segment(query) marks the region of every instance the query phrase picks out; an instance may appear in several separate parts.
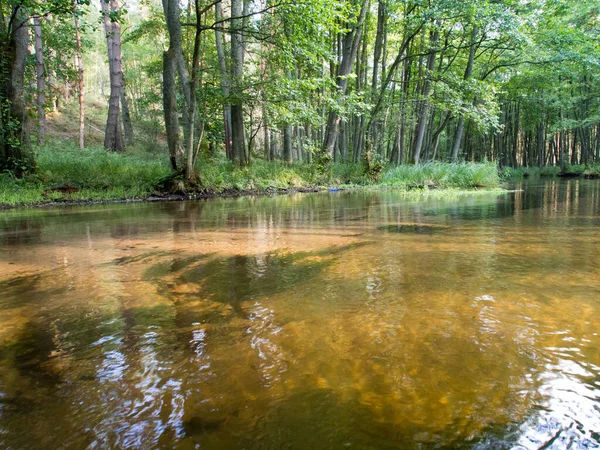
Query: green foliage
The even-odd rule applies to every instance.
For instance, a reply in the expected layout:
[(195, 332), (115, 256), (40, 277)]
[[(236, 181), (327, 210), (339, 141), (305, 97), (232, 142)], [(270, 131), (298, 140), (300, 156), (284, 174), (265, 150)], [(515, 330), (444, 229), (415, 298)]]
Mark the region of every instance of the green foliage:
[[(225, 7), (225, 19), (216, 24), (215, 4), (208, 0), (181, 3), (182, 73), (191, 74), (196, 32), (193, 22), (200, 11), (202, 33), (198, 35), (198, 84), (194, 93), (204, 141), (199, 146), (205, 160), (201, 170), (223, 175), (227, 187), (264, 185), (250, 174), (229, 172), (224, 161), (207, 159), (209, 143), (212, 155), (221, 153), (225, 137), (223, 109), (232, 103), (243, 103), (247, 140), (252, 159), (262, 156), (265, 130), (280, 153), (283, 127), (294, 125), (294, 154), (313, 155), (314, 162), (300, 178), (312, 176), (311, 183), (336, 181), (364, 184), (377, 181), (392, 169), (383, 166), (394, 157), (392, 149), (403, 149), (398, 160), (411, 161), (417, 142), (413, 130), (423, 122), (426, 126), (421, 152), (423, 160), (449, 160), (459, 120), (464, 118), (459, 156), (472, 162), (501, 157), (501, 164), (592, 163), (597, 153), (597, 125), (600, 120), (599, 80), (600, 55), (597, 1), (536, 0), (392, 1), (369, 3), (369, 13), (359, 34), (351, 72), (345, 76), (348, 88), (339, 89), (336, 77), (360, 13), (362, 0), (250, 1), (251, 18), (244, 21), (245, 61), (239, 89), (231, 89), (231, 67), (221, 74), (214, 31), (230, 34), (229, 8)], [(106, 40), (101, 28), (101, 13), (86, 0), (8, 1), (0, 3), (5, 19), (16, 4), (42, 16), (48, 103), (57, 100), (61, 114), (72, 107), (66, 99), (74, 93), (77, 75), (72, 64), (75, 49), (73, 7), (79, 19), (85, 55), (87, 145), (97, 143), (105, 122), (107, 90)], [(123, 72), (136, 134), (136, 156), (140, 147), (151, 148), (153, 158), (165, 152), (163, 98), (163, 53), (169, 45), (163, 6), (159, 0), (140, 0), (128, 11), (122, 8), (110, 18), (122, 22)], [(350, 147), (362, 148), (372, 140), (377, 152), (354, 156), (360, 165), (334, 165), (320, 152), (330, 112), (336, 113), (340, 135)], [(570, 158), (568, 149), (559, 163), (554, 155), (556, 133), (570, 132), (567, 141), (582, 155)], [(35, 108), (35, 68), (29, 55), (25, 100), (31, 113)], [(16, 148), (21, 145), (20, 123), (4, 113), (3, 128)], [(503, 171), (501, 177), (556, 175), (556, 168), (523, 169), (522, 173)], [(177, 109), (182, 112), (187, 102), (180, 79), (177, 85)], [(72, 130), (78, 126), (73, 115), (59, 122)], [(384, 8), (383, 36), (378, 33), (380, 3)], [(384, 40), (375, 70), (377, 36)], [(275, 184), (296, 183), (289, 173)], [(225, 39), (225, 60), (231, 56), (230, 40)], [(422, 119), (423, 106), (429, 113)], [(582, 156), (585, 145), (589, 157)]]
[(508, 167), (504, 167), (499, 174), (500, 179), (504, 181), (517, 180), (525, 178), (530, 176), (534, 176), (539, 174), (539, 168), (535, 167), (520, 167), (516, 168)]
[(586, 165), (582, 164), (576, 165), (567, 164), (562, 168), (555, 166), (548, 166), (540, 168), (536, 167), (523, 167), (515, 168), (505, 167), (500, 173), (500, 178), (503, 180), (508, 180), (521, 179), (532, 176), (548, 177), (559, 176), (563, 174), (567, 174), (571, 176), (594, 176), (600, 174), (600, 165), (596, 164), (592, 164)]
[(436, 188), (494, 188), (498, 186), (500, 180), (497, 167), (494, 163), (427, 163), (419, 165), (403, 165), (390, 168), (384, 171), (380, 180), (380, 185), (406, 189), (419, 188), (423, 189)]
[[(200, 193), (226, 193), (245, 192), (268, 193), (291, 189), (319, 188), (353, 186), (384, 186), (407, 190), (418, 188), (468, 189), (475, 188), (496, 188), (499, 181), (496, 165), (489, 163), (474, 164), (470, 163), (456, 164), (433, 163), (416, 166), (381, 167), (378, 182), (366, 172), (363, 164), (322, 162), (325, 169), (319, 168), (317, 164), (299, 163), (289, 164), (256, 160), (248, 167), (238, 168), (225, 158), (204, 158), (199, 162), (200, 176)], [(125, 154), (109, 153), (101, 148), (90, 149), (82, 151), (74, 147), (54, 144), (37, 150), (38, 174), (20, 180), (7, 174), (0, 175), (0, 205), (14, 205), (61, 201), (103, 201), (145, 198), (158, 190), (161, 181), (172, 177), (166, 159), (157, 158), (139, 151)]]
[(22, 204), (31, 204), (43, 201), (43, 184), (35, 177), (24, 178), (18, 179), (9, 174), (5, 173), (0, 175), (0, 205), (8, 205), (12, 206)]
[(554, 166), (548, 166), (539, 169), (539, 175), (543, 177), (550, 177), (555, 176), (559, 174), (561, 170), (560, 167)]
[(314, 157), (314, 165), (318, 173), (322, 176), (327, 176), (331, 174), (331, 165), (333, 161), (333, 157), (327, 152), (319, 151)]
[(366, 175), (373, 181), (377, 181), (385, 165), (385, 161), (383, 157), (378, 153), (373, 151), (371, 148), (366, 151), (364, 151), (361, 157), (361, 161), (364, 173)]
[(38, 171), (39, 175), (43, 180), (59, 185), (72, 185), (79, 189), (105, 190), (119, 186), (129, 190), (134, 196), (147, 194), (153, 191), (157, 179), (168, 174), (170, 170), (166, 160), (150, 159), (142, 156), (112, 153), (100, 148), (81, 150), (72, 145), (60, 146), (55, 145), (40, 148), (37, 153)]

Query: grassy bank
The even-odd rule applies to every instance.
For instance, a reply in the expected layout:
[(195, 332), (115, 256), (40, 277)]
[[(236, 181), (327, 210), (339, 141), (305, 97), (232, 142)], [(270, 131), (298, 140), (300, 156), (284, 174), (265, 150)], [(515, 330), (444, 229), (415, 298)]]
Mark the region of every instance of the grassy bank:
[(557, 166), (539, 167), (527, 167), (511, 168), (507, 167), (501, 170), (500, 175), (501, 179), (505, 180), (516, 179), (521, 179), (532, 176), (549, 177), (559, 176), (580, 177), (600, 177), (600, 165), (585, 165), (567, 165), (563, 168)]
[[(380, 186), (403, 190), (426, 189), (452, 189), (497, 188), (500, 182), (495, 163), (474, 164), (470, 163), (458, 164), (432, 163), (420, 165), (386, 166), (378, 175), (376, 179), (366, 174), (363, 164), (332, 164), (324, 166), (297, 163), (293, 165), (256, 160), (247, 168), (238, 169), (225, 159), (214, 158), (200, 161), (200, 185), (193, 194), (212, 194), (243, 192), (263, 193), (293, 189), (372, 186)], [(17, 179), (8, 174), (0, 174), (0, 205), (11, 206), (71, 201), (108, 201), (130, 199), (141, 199), (160, 193), (160, 181), (170, 174), (167, 158), (134, 151), (123, 154), (108, 153), (102, 148), (88, 149), (84, 151), (71, 147), (48, 146), (37, 150), (37, 173), (25, 179)]]

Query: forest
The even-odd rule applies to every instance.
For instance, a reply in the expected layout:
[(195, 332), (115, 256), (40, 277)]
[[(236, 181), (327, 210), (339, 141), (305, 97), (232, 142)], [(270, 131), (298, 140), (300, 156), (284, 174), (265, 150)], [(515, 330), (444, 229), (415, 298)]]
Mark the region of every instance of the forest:
[(349, 185), (376, 183), (407, 187), (495, 187), (500, 177), (536, 167), (549, 173), (594, 171), (600, 160), (600, 6), (596, 0), (299, 0), (1, 0), (0, 11), (0, 203), (11, 204), (70, 198), (77, 199), (142, 197), (156, 191), (213, 191)]

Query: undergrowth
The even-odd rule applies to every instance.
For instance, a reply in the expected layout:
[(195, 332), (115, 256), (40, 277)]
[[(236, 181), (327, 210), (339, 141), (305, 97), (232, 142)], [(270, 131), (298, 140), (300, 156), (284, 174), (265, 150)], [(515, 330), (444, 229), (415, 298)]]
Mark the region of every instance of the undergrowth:
[(519, 179), (525, 178), (530, 176), (551, 177), (565, 175), (573, 176), (596, 175), (600, 175), (600, 165), (596, 164), (586, 164), (574, 165), (568, 164), (562, 168), (558, 166), (534, 167), (523, 167), (515, 168), (505, 167), (500, 172), (500, 176), (502, 180)]
[[(198, 185), (187, 188), (197, 193), (249, 192), (264, 193), (290, 189), (381, 186), (404, 190), (495, 188), (500, 184), (496, 165), (492, 163), (428, 163), (420, 165), (387, 166), (361, 163), (332, 163), (325, 161), (321, 164), (270, 162), (255, 159), (249, 167), (237, 168), (221, 154), (216, 157), (202, 157), (198, 164), (199, 174)], [(37, 173), (25, 179), (18, 179), (8, 174), (0, 174), (0, 205), (22, 205), (66, 201), (103, 201), (145, 198), (159, 191), (160, 182), (172, 174), (166, 156), (134, 149), (122, 154), (110, 153), (99, 147), (80, 150), (76, 146), (65, 144), (53, 144), (38, 149), (36, 153)]]

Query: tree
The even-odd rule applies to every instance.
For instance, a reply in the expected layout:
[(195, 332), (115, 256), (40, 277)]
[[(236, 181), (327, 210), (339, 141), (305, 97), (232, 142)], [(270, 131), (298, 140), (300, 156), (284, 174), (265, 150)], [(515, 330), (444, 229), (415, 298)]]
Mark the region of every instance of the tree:
[(121, 47), (120, 24), (118, 16), (120, 12), (117, 0), (101, 0), (103, 21), (107, 44), (110, 76), (110, 94), (108, 108), (108, 115), (107, 119), (104, 143), (105, 148), (111, 151), (122, 152), (124, 148), (123, 138), (120, 119), (120, 104), (122, 96), (123, 83), (123, 79), (121, 57)]
[(35, 50), (37, 90), (36, 94), (37, 100), (38, 126), (38, 145), (44, 142), (46, 138), (46, 124), (45, 105), (46, 101), (45, 96), (45, 72), (41, 20), (39, 16), (33, 16), (33, 26), (35, 38)]
[[(476, 40), (479, 31), (477, 25), (473, 25), (470, 40), (469, 56), (467, 66), (464, 77), (465, 80), (469, 80), (472, 76), (476, 50), (478, 45)], [(458, 158), (458, 154), (460, 147), (464, 130), (464, 125), (465, 119), (461, 116), (455, 133), (452, 155), (452, 161), (457, 162)]]
[[(221, 87), (224, 99), (223, 112), (224, 129), (225, 149), (227, 157), (233, 160), (231, 137), (231, 106), (229, 102), (230, 89), (229, 88), (229, 71), (227, 67), (227, 59), (225, 54), (223, 34), (219, 26), (215, 30), (215, 43), (218, 59)], [(223, 19), (222, 2), (215, 2), (215, 21), (220, 23)]]
[(248, 11), (249, 0), (231, 0), (231, 19), (230, 23), (231, 43), (231, 66), (230, 70), (231, 88), (231, 131), (232, 153), (233, 160), (236, 165), (242, 166), (248, 164), (248, 158), (246, 152), (246, 140), (244, 122), (243, 99), (244, 46), (244, 16)]
[[(358, 15), (354, 18), (350, 18), (342, 37), (337, 68), (335, 72), (336, 92), (340, 102), (343, 102), (346, 92), (348, 84), (348, 77), (351, 72), (353, 63), (356, 57), (367, 12), (368, 4), (367, 0), (363, 0), (359, 7)], [(340, 117), (338, 112), (334, 107), (329, 111), (323, 144), (323, 151), (333, 155), (339, 132), (339, 127)]]
[(84, 68), (81, 34), (79, 15), (80, 11), (78, 8), (77, 0), (73, 4), (73, 15), (75, 28), (76, 46), (76, 63), (78, 75), (78, 92), (79, 114), (79, 148), (84, 150), (85, 144), (85, 106), (84, 99), (85, 91)]
[(29, 12), (20, 0), (0, 4), (0, 167), (2, 171), (8, 170), (18, 176), (22, 176), (34, 169), (34, 161), (30, 146), (28, 123), (28, 116), (26, 111), (24, 95), (24, 80), (28, 41), (28, 28), (27, 24)]

